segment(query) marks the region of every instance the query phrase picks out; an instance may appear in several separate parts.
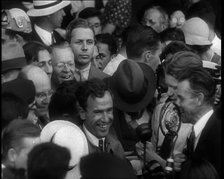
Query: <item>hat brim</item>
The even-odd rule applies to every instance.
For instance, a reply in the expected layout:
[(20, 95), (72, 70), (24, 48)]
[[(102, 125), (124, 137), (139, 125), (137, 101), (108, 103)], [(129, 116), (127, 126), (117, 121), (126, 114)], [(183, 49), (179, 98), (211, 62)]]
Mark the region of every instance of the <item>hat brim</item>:
[(155, 74), (151, 67), (146, 64), (142, 63), (138, 63), (140, 67), (143, 71), (145, 78), (146, 79), (148, 84), (147, 89), (147, 91), (142, 99), (138, 102), (134, 104), (131, 104), (123, 100), (118, 93), (118, 92), (116, 88), (116, 84), (117, 82), (113, 79), (113, 75), (109, 80), (109, 83), (113, 93), (114, 97), (114, 107), (121, 110), (125, 112), (136, 112), (146, 107), (151, 101), (153, 99), (156, 88), (156, 79)]
[(61, 9), (62, 9), (70, 4), (70, 1), (63, 1), (58, 4), (52, 7), (50, 7), (42, 9), (32, 9), (28, 10), (27, 14), (29, 15), (27, 16), (35, 17), (46, 16), (54, 13)]
[(23, 57), (19, 58), (16, 58), (4, 61), (2, 61), (2, 73), (4, 73), (10, 70), (19, 69), (23, 68), (26, 64), (26, 59)]
[(185, 40), (186, 44), (191, 45), (210, 45), (212, 44), (209, 40), (202, 37), (190, 34), (185, 33)]

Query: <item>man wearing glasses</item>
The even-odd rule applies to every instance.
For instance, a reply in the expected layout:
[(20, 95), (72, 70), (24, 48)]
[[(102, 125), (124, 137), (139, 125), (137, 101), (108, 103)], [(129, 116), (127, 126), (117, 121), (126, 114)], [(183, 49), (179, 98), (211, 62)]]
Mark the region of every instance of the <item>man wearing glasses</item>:
[(52, 86), (54, 90), (59, 84), (60, 84), (65, 81), (73, 80), (74, 79), (75, 65), (74, 59), (74, 55), (70, 46), (68, 43), (64, 42), (64, 43), (57, 45), (53, 45), (52, 48), (52, 63), (53, 67), (52, 82)]

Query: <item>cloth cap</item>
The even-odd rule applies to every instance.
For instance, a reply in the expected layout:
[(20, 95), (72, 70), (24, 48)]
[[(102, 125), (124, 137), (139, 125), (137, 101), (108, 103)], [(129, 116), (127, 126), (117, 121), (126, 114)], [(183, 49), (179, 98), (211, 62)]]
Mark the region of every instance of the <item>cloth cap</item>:
[[(2, 26), (3, 28), (19, 32), (29, 33), (32, 32), (31, 22), (29, 17), (26, 13), (26, 12), (21, 9), (17, 8), (11, 8), (13, 9), (5, 10), (6, 15), (7, 15), (6, 17), (2, 17)], [(3, 10), (2, 15), (4, 12)]]
[(26, 65), (26, 61), (25, 56), (23, 49), (19, 43), (15, 42), (9, 42), (2, 45), (2, 73), (7, 72), (5, 71), (16, 69), (20, 69)]
[(113, 92), (114, 96), (114, 106), (115, 106), (119, 109), (126, 112), (136, 112), (146, 107), (151, 101), (153, 99), (156, 88), (156, 79), (155, 74), (151, 67), (146, 64), (142, 63), (136, 63), (135, 61), (127, 59), (127, 60), (122, 61), (118, 67), (117, 71), (113, 74), (113, 76), (109, 78), (109, 83)]
[(183, 33), (184, 31), (185, 39), (186, 44), (191, 45), (209, 45), (213, 44), (209, 41), (209, 36), (210, 30), (209, 32), (209, 27), (205, 21), (200, 18), (196, 17), (195, 17), (187, 20), (182, 27)]
[(30, 104), (34, 101), (35, 97), (35, 87), (32, 81), (31, 80), (23, 79), (16, 79), (2, 84), (2, 92), (12, 93), (13, 94), (23, 99), (29, 104)]
[(70, 0), (49, 0), (51, 1), (45, 0), (33, 0), (33, 4), (34, 8), (29, 10), (28, 10), (27, 14), (30, 16), (37, 17), (42, 16), (46, 16), (54, 13), (61, 9), (62, 9), (67, 6), (71, 3)]

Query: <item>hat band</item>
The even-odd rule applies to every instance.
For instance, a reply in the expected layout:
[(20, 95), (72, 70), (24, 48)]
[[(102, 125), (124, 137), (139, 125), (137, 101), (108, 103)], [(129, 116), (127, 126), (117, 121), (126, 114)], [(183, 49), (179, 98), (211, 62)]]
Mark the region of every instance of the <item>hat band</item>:
[(62, 0), (56, 0), (58, 1), (45, 5), (36, 6), (34, 5), (35, 10), (36, 9), (43, 9), (51, 7), (56, 5), (62, 2)]

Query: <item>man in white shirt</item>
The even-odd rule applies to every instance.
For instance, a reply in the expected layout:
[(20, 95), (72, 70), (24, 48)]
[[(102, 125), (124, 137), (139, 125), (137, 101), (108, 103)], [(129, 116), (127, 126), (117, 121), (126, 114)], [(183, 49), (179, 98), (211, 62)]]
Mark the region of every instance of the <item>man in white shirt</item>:
[[(184, 71), (178, 80), (177, 93), (177, 98), (176, 102), (178, 106), (182, 109), (188, 118), (185, 118), (185, 122), (189, 122), (193, 124), (193, 128), (195, 135), (193, 151), (190, 155), (200, 157), (205, 159), (209, 161), (215, 168), (220, 175), (221, 173), (221, 121), (215, 113), (213, 109), (214, 98), (216, 89), (214, 80), (212, 78), (209, 73), (202, 68), (197, 68)], [(179, 154), (174, 157), (175, 165), (174, 165), (176, 170), (180, 169), (180, 163), (184, 161), (184, 154)]]
[(63, 8), (69, 5), (71, 1), (63, 1), (57, 0), (47, 1), (35, 0), (33, 1), (33, 5), (34, 7), (32, 9), (28, 10), (27, 14), (32, 17), (35, 17), (34, 29), (33, 30), (32, 39), (43, 43), (48, 46), (53, 45), (51, 44), (57, 43), (63, 41), (63, 38), (55, 31), (54, 30), (61, 27), (61, 24), (63, 20), (63, 16), (65, 16), (65, 12), (64, 12)]

